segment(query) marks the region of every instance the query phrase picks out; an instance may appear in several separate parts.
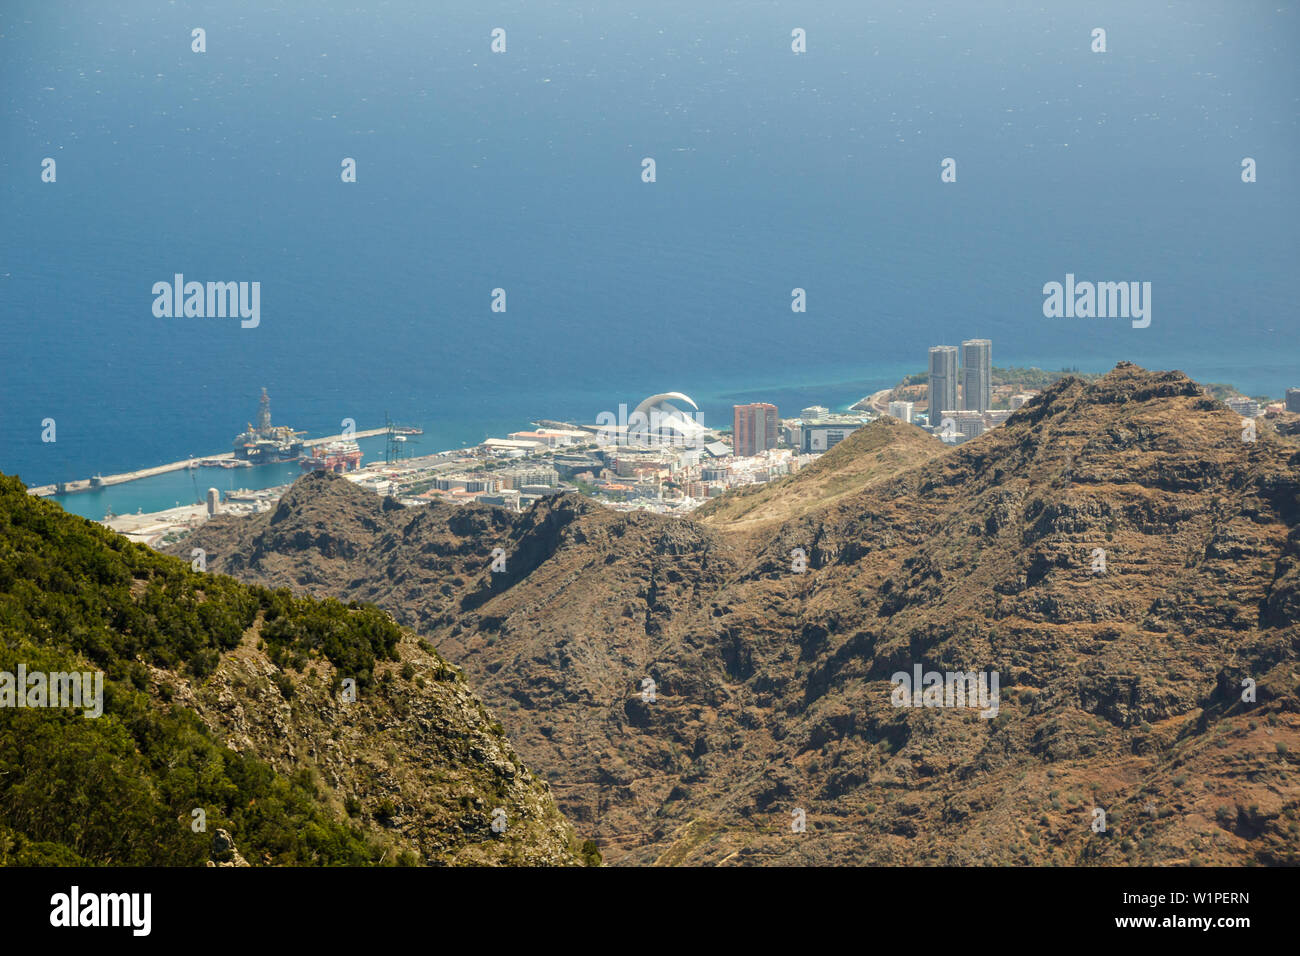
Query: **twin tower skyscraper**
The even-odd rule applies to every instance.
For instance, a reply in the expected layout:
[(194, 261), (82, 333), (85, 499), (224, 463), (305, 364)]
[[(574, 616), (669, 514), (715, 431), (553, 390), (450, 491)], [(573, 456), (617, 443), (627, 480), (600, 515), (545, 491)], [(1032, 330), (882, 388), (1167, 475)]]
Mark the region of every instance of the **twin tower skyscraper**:
[[(962, 342), (960, 349), (960, 370), (958, 365), (959, 349), (952, 346), (936, 346), (929, 349), (929, 406), (931, 419), (935, 420), (936, 414), (944, 411), (965, 409), (982, 413), (990, 410), (992, 398), (991, 361), (991, 339), (970, 339)], [(961, 385), (961, 405), (958, 396), (959, 374)]]

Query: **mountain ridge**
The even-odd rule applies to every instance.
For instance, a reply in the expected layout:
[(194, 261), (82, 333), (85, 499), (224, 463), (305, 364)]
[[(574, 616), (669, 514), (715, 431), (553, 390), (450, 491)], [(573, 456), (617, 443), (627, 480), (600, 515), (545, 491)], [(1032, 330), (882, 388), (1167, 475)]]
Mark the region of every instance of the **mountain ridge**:
[[(1052, 863), (1295, 862), (1300, 801), (1291, 755), (1300, 740), (1295, 667), (1300, 589), (1300, 459), (1294, 439), (1263, 425), (1255, 442), (1242, 442), (1241, 421), (1184, 375), (1123, 364), (1094, 383), (1064, 378), (989, 433), (955, 448), (915, 454), (913, 429), (884, 426), (856, 443), (893, 458), (876, 472), (851, 445), (821, 471), (847, 470), (860, 485), (745, 528), (727, 520), (738, 495), (695, 520), (613, 512), (561, 495), (518, 515), (480, 506), (391, 511), (330, 479), (301, 480), (276, 534), (331, 524), (320, 486), (378, 527), (354, 534), (358, 515), (341, 515), (348, 542), (320, 539), (301, 550), (273, 538), (268, 519), (217, 519), (196, 536), (231, 574), (372, 600), (429, 635), (496, 709), (527, 762), (547, 776), (560, 804), (616, 863)], [(894, 707), (891, 676), (920, 664), (927, 670), (999, 672), (1001, 709), (991, 720), (965, 710)], [(507, 550), (507, 573), (489, 571), (494, 546)], [(1256, 701), (1233, 700), (1244, 679), (1254, 681)], [(1094, 807), (1111, 821), (1103, 834), (1091, 829)], [(806, 812), (807, 833), (789, 829), (795, 810)], [(655, 700), (642, 700), (643, 679), (654, 680)], [(330, 549), (356, 552), (341, 565)]]

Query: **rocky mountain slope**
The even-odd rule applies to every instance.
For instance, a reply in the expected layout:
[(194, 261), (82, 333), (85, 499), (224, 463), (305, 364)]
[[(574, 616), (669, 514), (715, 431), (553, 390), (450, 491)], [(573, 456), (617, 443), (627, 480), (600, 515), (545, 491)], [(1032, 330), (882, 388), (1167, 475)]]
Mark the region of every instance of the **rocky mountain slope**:
[[(421, 631), (480, 688), (528, 764), (547, 776), (562, 808), (614, 863), (1280, 864), (1300, 860), (1300, 701), (1297, 665), (1300, 607), (1300, 454), (1295, 439), (1263, 425), (1255, 442), (1243, 442), (1240, 420), (1180, 373), (1152, 373), (1125, 363), (1095, 383), (1066, 378), (994, 431), (954, 449), (922, 444), (907, 426), (879, 426), (805, 478), (721, 503), (697, 520), (611, 512), (569, 496), (540, 503), (521, 516), (486, 507), (402, 509), (327, 475), (302, 478), (269, 516), (211, 521), (194, 539), (219, 569), (251, 581), (372, 601)], [(996, 717), (965, 707), (900, 707), (892, 675), (922, 670), (998, 674)], [(489, 570), (493, 548), (507, 552), (505, 573)]]
[[(247, 585), (149, 550), (27, 494), (18, 480), (0, 476), (0, 864), (163, 865), (571, 864), (594, 859), (556, 807), (547, 786), (522, 766), (497, 722), (467, 687), (460, 671), (376, 608), (303, 598)], [(53, 707), (46, 673), (102, 672), (102, 715), (88, 717), (89, 699)]]

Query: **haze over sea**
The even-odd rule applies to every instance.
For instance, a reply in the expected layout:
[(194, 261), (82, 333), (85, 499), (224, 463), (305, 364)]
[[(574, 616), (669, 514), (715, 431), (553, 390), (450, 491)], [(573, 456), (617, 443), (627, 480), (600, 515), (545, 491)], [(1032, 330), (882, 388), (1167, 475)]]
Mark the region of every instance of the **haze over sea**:
[[(814, 402), (841, 407), (924, 366), (928, 346), (991, 337), (995, 364), (1102, 371), (1125, 359), (1275, 396), (1300, 383), (1295, 280), (1298, 253), (1297, 6), (1290, 2), (1091, 3), (1086, 17), (1051, 4), (707, 2), (328, 3), (270, 9), (256, 1), (86, 4), (8, 0), (0, 11), (0, 469), (34, 485), (226, 451), (268, 387), (275, 421), (319, 435), (383, 424), (384, 414), (426, 427), (418, 451), (458, 447), (547, 418), (585, 420), (658, 391), (683, 390), (702, 404), (705, 424), (728, 424), (733, 401), (774, 400), (786, 415)], [(1044, 319), (1042, 286), (1069, 273), (1083, 280), (1152, 282), (1152, 325), (1141, 330), (1120, 319)], [(244, 330), (237, 319), (154, 318), (152, 285), (177, 273), (196, 281), (260, 281), (261, 326)], [(116, 511), (169, 507), (192, 478), (179, 475), (116, 500)], [(99, 518), (108, 499), (69, 497), (65, 506)], [(492, 28), (507, 29), (507, 53), (489, 52)], [(792, 288), (807, 289), (807, 314), (790, 312)], [(1090, 52), (1092, 28), (1106, 28), (1108, 53)], [(207, 53), (191, 53), (191, 28), (207, 30)], [(792, 28), (807, 30), (808, 53), (791, 53)], [(340, 182), (342, 158), (356, 158), (358, 182)], [(957, 183), (938, 179), (945, 156), (958, 160)], [(1242, 157), (1258, 162), (1258, 183), (1241, 182)], [(641, 158), (656, 159), (657, 183), (641, 182)], [(508, 312), (489, 311), (495, 287), (507, 289)], [(40, 182), (45, 156), (57, 159), (57, 183)], [(57, 420), (57, 443), (41, 443), (42, 419)]]

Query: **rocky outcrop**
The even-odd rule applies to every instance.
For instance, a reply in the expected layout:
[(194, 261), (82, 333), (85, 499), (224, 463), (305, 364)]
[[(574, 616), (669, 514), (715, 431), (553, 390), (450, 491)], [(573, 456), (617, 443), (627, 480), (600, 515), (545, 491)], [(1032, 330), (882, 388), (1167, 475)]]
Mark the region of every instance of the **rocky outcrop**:
[(207, 867), (246, 867), (251, 866), (237, 850), (233, 839), (228, 831), (219, 828), (214, 832), (212, 842), (212, 857), (207, 863)]

